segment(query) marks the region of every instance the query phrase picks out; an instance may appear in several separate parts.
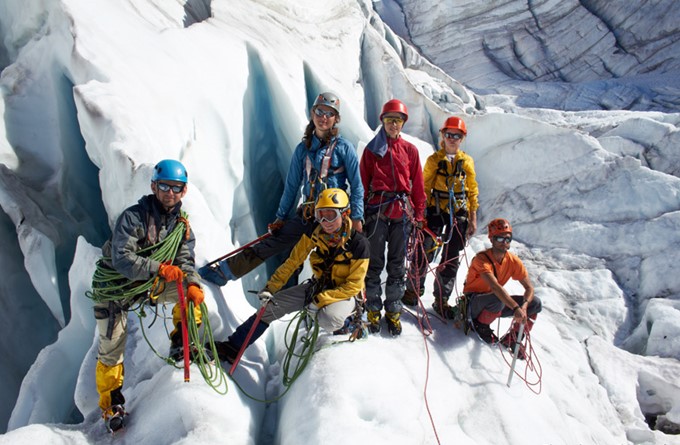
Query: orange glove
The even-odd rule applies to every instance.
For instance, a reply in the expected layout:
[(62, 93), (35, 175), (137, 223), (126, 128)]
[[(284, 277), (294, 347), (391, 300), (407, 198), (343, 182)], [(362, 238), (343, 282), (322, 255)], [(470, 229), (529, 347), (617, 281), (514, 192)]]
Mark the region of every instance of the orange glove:
[(194, 284), (190, 284), (188, 288), (187, 295), (188, 299), (192, 301), (195, 306), (200, 306), (204, 299), (204, 293), (202, 289), (198, 285)]
[(183, 278), (183, 271), (179, 267), (169, 264), (161, 264), (159, 268), (159, 275), (167, 281), (170, 282), (180, 280)]

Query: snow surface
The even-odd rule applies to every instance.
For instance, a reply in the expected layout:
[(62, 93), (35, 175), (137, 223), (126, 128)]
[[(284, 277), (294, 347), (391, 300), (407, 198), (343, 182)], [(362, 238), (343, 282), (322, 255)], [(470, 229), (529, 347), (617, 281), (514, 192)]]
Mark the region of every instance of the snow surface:
[[(30, 2), (7, 0), (0, 4), (0, 57), (3, 122), (0, 126), (0, 222), (3, 324), (0, 423), (8, 422), (0, 444), (186, 443), (289, 444), (338, 444), (353, 441), (393, 444), (566, 444), (680, 444), (677, 434), (680, 423), (680, 278), (672, 266), (680, 260), (679, 114), (660, 111), (593, 111), (592, 97), (608, 97), (608, 83), (592, 81), (592, 95), (572, 95), (569, 112), (534, 108), (554, 94), (554, 85), (531, 84), (534, 95), (476, 95), (461, 82), (476, 77), (474, 65), (454, 80), (386, 26), (367, 0), (156, 1), (73, 0)], [(383, 333), (351, 344), (326, 334), (306, 370), (277, 403), (265, 404), (253, 399), (273, 399), (281, 394), (285, 322), (277, 323), (248, 350), (225, 396), (212, 391), (193, 366), (191, 381), (156, 357), (144, 337), (163, 354), (167, 347), (167, 325), (131, 316), (124, 391), (131, 416), (127, 432), (112, 439), (102, 429), (94, 384), (96, 331), (87, 292), (99, 249), (118, 214), (148, 191), (152, 166), (161, 158), (178, 158), (188, 167), (190, 183), (184, 202), (197, 238), (197, 263), (203, 264), (257, 237), (272, 219), (293, 148), (302, 136), (310, 103), (320, 90), (334, 90), (342, 99), (342, 133), (361, 150), (377, 128), (380, 105), (395, 96), (410, 107), (405, 137), (418, 145), (422, 163), (432, 151), (439, 125), (451, 114), (463, 115), (470, 131), (463, 148), (474, 157), (480, 190), (480, 228), (496, 216), (510, 219), (516, 231), (512, 249), (524, 259), (544, 308), (532, 333), (533, 369), (523, 366), (507, 387), (509, 368), (501, 353), (432, 316), (423, 329), (415, 313), (403, 313), (404, 332), (398, 339)], [(225, 339), (257, 306), (249, 290), (261, 288), (275, 265), (270, 264), (223, 288), (206, 286), (210, 321), (217, 339)], [(651, 62), (679, 51), (665, 32), (645, 47), (663, 47), (636, 66), (663, 91), (671, 60), (655, 73)], [(398, 12), (427, 7), (432, 1), (375, 3), (389, 20), (405, 20), (395, 31), (404, 32), (416, 15)], [(482, 228), (465, 251), (459, 285), (474, 253), (489, 244)], [(472, 8), (473, 2), (437, 2), (437, 17)], [(511, 34), (524, 23), (496, 13), (494, 20)], [(545, 2), (531, 12), (550, 23), (549, 8), (569, 2)], [(638, 98), (635, 88), (616, 92), (624, 103)], [(520, 15), (516, 2), (489, 2), (495, 7), (506, 3), (510, 17)], [(560, 7), (561, 26), (580, 23), (573, 18)], [(620, 23), (632, 12), (623, 8), (609, 22)], [(430, 277), (423, 304), (432, 304)], [(433, 29), (429, 44), (445, 39)], [(651, 430), (644, 417), (654, 420), (659, 430)], [(626, 26), (627, 35), (645, 31)], [(660, 1), (655, 18), (666, 6)]]

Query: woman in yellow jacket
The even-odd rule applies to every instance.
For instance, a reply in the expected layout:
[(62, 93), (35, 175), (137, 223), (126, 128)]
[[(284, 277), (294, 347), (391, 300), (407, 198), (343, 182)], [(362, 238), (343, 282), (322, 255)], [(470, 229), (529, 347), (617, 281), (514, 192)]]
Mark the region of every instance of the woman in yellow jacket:
[[(356, 305), (355, 297), (359, 295), (363, 289), (369, 261), (369, 243), (366, 237), (352, 228), (349, 206), (349, 197), (343, 189), (331, 188), (320, 193), (315, 206), (315, 218), (318, 224), (309, 236), (304, 234), (294, 247), (289, 257), (274, 273), (258, 296), (266, 307), (249, 341), (249, 345), (262, 335), (271, 322), (306, 307), (311, 316), (316, 312), (316, 319), (320, 327), (329, 332), (342, 328), (346, 319), (355, 311)], [(256, 313), (236, 329), (226, 342), (216, 342), (219, 359), (233, 363), (256, 319)], [(313, 278), (293, 287), (281, 290), (293, 274), (309, 256)]]
[[(443, 240), (442, 254), (435, 276), (433, 309), (445, 318), (453, 318), (448, 300), (453, 291), (460, 260), (459, 256), (469, 237), (475, 233), (477, 224), (478, 190), (473, 159), (459, 148), (467, 135), (466, 123), (458, 117), (449, 117), (440, 130), (440, 149), (427, 158), (423, 174), (427, 199), (427, 226), (432, 233)], [(434, 238), (424, 231), (425, 239), (423, 244), (416, 252), (412, 261), (406, 291), (402, 300), (406, 305), (415, 305), (424, 291), (427, 266), (433, 259), (437, 249)]]

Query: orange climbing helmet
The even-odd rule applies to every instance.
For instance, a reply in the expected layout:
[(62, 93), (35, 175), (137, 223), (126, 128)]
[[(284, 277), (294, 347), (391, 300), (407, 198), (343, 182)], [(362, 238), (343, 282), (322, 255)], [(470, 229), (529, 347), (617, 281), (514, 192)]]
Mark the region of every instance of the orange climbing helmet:
[(491, 221), (488, 226), (488, 234), (489, 238), (500, 235), (505, 234), (512, 234), (512, 228), (509, 222), (505, 219), (501, 218), (498, 218)]
[(467, 131), (465, 122), (461, 118), (453, 116), (448, 118), (440, 130), (442, 132), (447, 129), (456, 129), (461, 131), (465, 135), (467, 135)]

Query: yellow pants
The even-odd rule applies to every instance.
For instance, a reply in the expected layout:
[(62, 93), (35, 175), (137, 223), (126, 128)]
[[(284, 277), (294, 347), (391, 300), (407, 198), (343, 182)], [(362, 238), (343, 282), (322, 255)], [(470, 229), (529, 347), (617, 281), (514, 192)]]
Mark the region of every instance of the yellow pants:
[[(112, 403), (111, 393), (122, 388), (124, 377), (123, 361), (127, 335), (127, 312), (116, 308), (108, 303), (97, 303), (94, 308), (96, 321), (99, 335), (98, 360), (96, 371), (96, 384), (99, 397), (99, 406), (105, 412), (111, 407)], [(178, 298), (177, 289), (175, 282), (169, 282), (158, 296), (157, 303), (177, 302)], [(179, 304), (175, 304), (172, 310), (174, 327), (171, 336), (179, 332), (181, 320), (181, 310)], [(197, 324), (202, 323), (202, 314), (199, 308), (195, 306), (193, 315)]]

